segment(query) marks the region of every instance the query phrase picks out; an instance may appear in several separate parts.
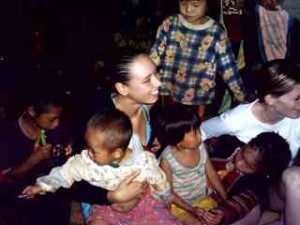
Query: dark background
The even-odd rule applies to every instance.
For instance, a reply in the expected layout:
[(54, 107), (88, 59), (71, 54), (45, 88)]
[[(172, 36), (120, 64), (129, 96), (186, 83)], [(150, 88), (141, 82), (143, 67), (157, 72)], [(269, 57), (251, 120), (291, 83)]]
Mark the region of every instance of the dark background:
[(154, 39), (157, 27), (165, 17), (177, 11), (177, 0), (110, 0), (106, 1), (98, 0), (79, 1), (69, 0), (9, 0), (0, 2), (0, 117), (15, 116), (24, 102), (24, 98), (29, 94), (37, 94), (41, 91), (50, 90), (62, 91), (70, 96), (76, 109), (81, 109), (86, 102), (97, 100), (97, 95), (103, 95), (105, 77), (110, 75), (109, 64), (112, 59), (116, 58), (121, 50), (128, 47), (145, 53), (149, 50), (151, 43)]

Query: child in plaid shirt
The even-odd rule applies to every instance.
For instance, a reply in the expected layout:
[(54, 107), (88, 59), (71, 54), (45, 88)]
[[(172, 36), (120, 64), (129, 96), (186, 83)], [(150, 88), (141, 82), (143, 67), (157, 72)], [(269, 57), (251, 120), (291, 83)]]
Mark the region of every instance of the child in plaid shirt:
[(198, 106), (199, 117), (203, 116), (205, 105), (211, 104), (214, 96), (216, 81), (216, 74), (221, 75), (223, 79), (233, 93), (236, 99), (240, 102), (245, 100), (244, 88), (239, 74), (231, 47), (225, 32), (219, 24), (209, 17), (205, 16), (207, 5), (206, 0), (179, 0), (180, 14), (168, 17), (161, 25), (158, 30), (155, 42), (150, 51), (150, 56), (155, 63), (160, 67), (160, 71), (162, 85), (160, 93), (161, 97), (171, 96), (173, 101), (186, 105)]

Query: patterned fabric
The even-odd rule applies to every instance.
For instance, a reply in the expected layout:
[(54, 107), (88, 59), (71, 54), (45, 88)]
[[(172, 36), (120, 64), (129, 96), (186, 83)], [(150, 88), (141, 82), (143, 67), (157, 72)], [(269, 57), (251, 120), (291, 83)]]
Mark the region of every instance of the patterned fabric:
[(287, 40), (289, 24), (289, 17), (288, 13), (284, 10), (280, 8), (276, 10), (268, 10), (261, 6), (257, 5), (258, 9), (257, 9), (259, 17), (259, 28), (261, 39), (262, 45), (262, 49), (266, 58), (266, 61), (270, 61), (276, 59), (284, 59), (286, 55), (287, 49)]
[(244, 101), (244, 92), (242, 82), (237, 69), (235, 60), (232, 52), (231, 47), (225, 32), (214, 20), (210, 19), (204, 24), (195, 26), (190, 24), (180, 15), (175, 15), (166, 19), (158, 29), (156, 40), (150, 51), (150, 56), (157, 65), (159, 65), (162, 84), (160, 95), (172, 95), (175, 101), (187, 105), (199, 105), (211, 103), (214, 96), (215, 86), (215, 78), (216, 74), (220, 74), (231, 90), (239, 101)]
[[(204, 196), (197, 200), (193, 205), (195, 207), (197, 207), (201, 209), (208, 210), (212, 209), (216, 207), (217, 207), (217, 202), (208, 196)], [(181, 220), (181, 221), (185, 221), (189, 214), (188, 212), (182, 209), (176, 205), (174, 204), (172, 204), (171, 207), (171, 213)]]
[(251, 191), (245, 189), (245, 192), (242, 192), (238, 195), (231, 196), (230, 198), (225, 201), (221, 201), (218, 206), (218, 209), (221, 209), (224, 213), (224, 215), (223, 220), (224, 224), (230, 224), (235, 221), (236, 221), (241, 218), (249, 212), (258, 204), (258, 200), (256, 195)]
[(188, 167), (181, 165), (173, 155), (173, 151), (171, 146), (166, 147), (161, 156), (162, 159), (166, 160), (169, 164), (171, 168), (173, 177), (172, 176), (173, 182), (173, 186), (174, 192), (178, 194), (181, 198), (187, 202), (192, 205), (193, 204), (207, 193), (207, 183), (206, 179), (205, 166), (207, 158), (207, 153), (203, 145), (199, 146), (200, 155), (200, 159), (198, 163), (195, 167)]
[(217, 172), (228, 195), (229, 196), (227, 200), (222, 200), (220, 196), (216, 193), (214, 193), (210, 196), (217, 201), (218, 205), (217, 209), (222, 210), (224, 214), (223, 220), (224, 224), (230, 224), (242, 218), (252, 210), (256, 206), (263, 203), (268, 195), (267, 193), (268, 185), (264, 178), (258, 175), (252, 174), (242, 174), (236, 169), (234, 164), (231, 163), (239, 148), (236, 147), (244, 144), (239, 142), (237, 138), (233, 136), (226, 135), (215, 138), (211, 141), (206, 141), (206, 144), (210, 144), (209, 148), (213, 150), (213, 154), (210, 156), (211, 162)]
[(101, 225), (107, 224), (112, 225), (179, 225), (181, 224), (175, 217), (171, 215), (169, 211), (165, 205), (155, 199), (148, 193), (138, 204), (134, 209), (130, 211), (125, 213), (121, 213), (113, 210), (110, 206), (93, 205), (91, 215), (88, 220), (88, 223), (99, 221), (101, 221)]
[[(116, 168), (112, 167), (109, 165), (100, 166), (91, 160), (86, 149), (80, 153), (70, 158), (63, 166), (54, 168), (48, 176), (41, 177), (37, 179), (37, 183), (46, 191), (55, 191), (60, 187), (68, 188), (76, 181), (84, 180), (95, 186), (97, 186), (109, 190), (115, 190), (121, 181), (127, 176), (131, 174), (138, 169), (142, 170), (140, 174), (136, 179), (138, 181), (142, 181), (147, 180), (152, 185), (156, 187), (153, 189), (155, 196), (160, 197), (164, 199), (169, 197), (169, 185), (163, 172), (158, 165), (158, 162), (152, 153), (141, 150), (132, 153), (130, 158), (122, 162), (120, 166)], [(139, 143), (138, 135), (134, 135), (137, 143)], [(141, 145), (138, 149), (142, 149)]]

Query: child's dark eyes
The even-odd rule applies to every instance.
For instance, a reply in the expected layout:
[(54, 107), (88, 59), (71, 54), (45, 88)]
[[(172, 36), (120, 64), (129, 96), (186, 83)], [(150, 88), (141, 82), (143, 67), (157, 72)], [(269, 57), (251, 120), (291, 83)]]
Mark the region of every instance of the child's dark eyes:
[(200, 6), (200, 2), (190, 2), (192, 3), (188, 2), (180, 2), (180, 5), (185, 7), (186, 6), (191, 5), (193, 7), (199, 7)]

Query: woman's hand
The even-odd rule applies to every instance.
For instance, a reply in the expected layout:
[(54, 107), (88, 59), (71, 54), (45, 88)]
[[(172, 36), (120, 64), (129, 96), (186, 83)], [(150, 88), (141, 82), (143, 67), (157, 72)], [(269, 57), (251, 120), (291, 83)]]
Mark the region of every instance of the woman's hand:
[(111, 205), (111, 208), (116, 211), (121, 212), (127, 212), (132, 210), (138, 203), (140, 199), (136, 198), (136, 199), (131, 200), (127, 202), (121, 203), (115, 203)]
[(126, 202), (132, 200), (136, 198), (140, 198), (147, 192), (148, 186), (147, 182), (139, 182), (133, 181), (140, 173), (140, 171), (137, 171), (127, 177), (120, 183), (115, 191), (109, 191), (107, 195), (107, 199), (112, 203), (119, 203)]

